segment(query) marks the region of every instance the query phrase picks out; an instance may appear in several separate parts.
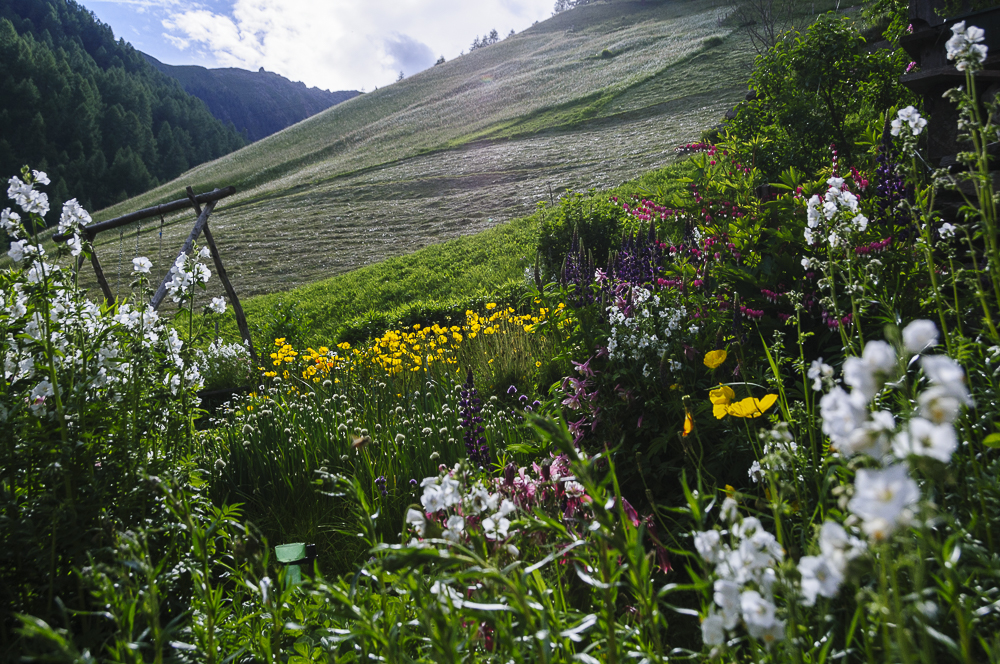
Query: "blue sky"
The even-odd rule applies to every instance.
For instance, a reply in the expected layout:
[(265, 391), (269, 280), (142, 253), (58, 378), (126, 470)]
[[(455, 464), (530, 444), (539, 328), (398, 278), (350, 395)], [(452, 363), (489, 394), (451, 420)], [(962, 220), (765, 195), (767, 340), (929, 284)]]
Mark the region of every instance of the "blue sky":
[(442, 54), (448, 60), (467, 50), (473, 39), (495, 28), (503, 37), (513, 29), (518, 32), (551, 15), (554, 0), (82, 0), (82, 4), (133, 46), (168, 64), (196, 64), (208, 67), (238, 67), (255, 70), (261, 67), (308, 85), (331, 90), (364, 89), (390, 84), (402, 70), (407, 76), (427, 68)]

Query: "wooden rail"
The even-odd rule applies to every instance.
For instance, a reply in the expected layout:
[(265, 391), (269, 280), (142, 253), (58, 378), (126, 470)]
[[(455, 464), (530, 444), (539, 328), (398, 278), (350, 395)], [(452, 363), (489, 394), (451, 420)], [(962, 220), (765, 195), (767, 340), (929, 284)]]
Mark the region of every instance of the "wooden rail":
[[(88, 225), (80, 229), (91, 241), (97, 233), (116, 228), (138, 221), (191, 207), (192, 203), (191, 198), (185, 198), (144, 209), (109, 220)], [(198, 204), (213, 202), (232, 195), (236, 192), (235, 187), (229, 186), (222, 189), (218, 189), (194, 196)], [(53, 240), (58, 243), (67, 240), (70, 236), (66, 234), (58, 234), (53, 236)]]

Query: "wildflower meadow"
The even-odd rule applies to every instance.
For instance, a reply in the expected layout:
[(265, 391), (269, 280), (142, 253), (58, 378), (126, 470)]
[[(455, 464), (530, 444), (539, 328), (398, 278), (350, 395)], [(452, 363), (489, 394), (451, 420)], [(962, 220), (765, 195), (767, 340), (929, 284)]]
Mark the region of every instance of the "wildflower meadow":
[[(129, 296), (97, 305), (80, 285), (89, 214), (73, 199), (64, 204), (58, 230), (71, 238), (54, 249), (43, 241), (47, 175), (27, 167), (8, 181), (11, 205), (0, 214), (14, 266), (1, 274), (0, 503), (0, 653), (9, 661), (98, 662), (797, 662), (999, 662), (1000, 632), (1000, 259), (992, 160), (1000, 103), (976, 90), (989, 54), (981, 28), (954, 21), (946, 50), (965, 82), (951, 91), (963, 149), (954, 168), (931, 169), (926, 157), (928, 123), (915, 96), (894, 83), (909, 62), (861, 48), (853, 20), (830, 14), (757, 59), (758, 97), (738, 108), (732, 123), (678, 149), (686, 159), (640, 191), (589, 192), (540, 209), (535, 263), (502, 297), (477, 294), (470, 306), (320, 343), (280, 336), (257, 340), (258, 366), (245, 345), (212, 333), (228, 314), (228, 303), (207, 291), (214, 275), (198, 248), (163, 267), (136, 255)], [(802, 144), (774, 108), (816, 93), (808, 78), (766, 87), (765, 68), (802, 66), (817, 48), (862, 65), (838, 68), (849, 114)], [(169, 268), (170, 315), (150, 308), (151, 277)], [(278, 545), (313, 544), (296, 560), (279, 559)], [(850, 75), (888, 81), (882, 91), (850, 85)], [(217, 389), (230, 391), (221, 405), (202, 399)]]

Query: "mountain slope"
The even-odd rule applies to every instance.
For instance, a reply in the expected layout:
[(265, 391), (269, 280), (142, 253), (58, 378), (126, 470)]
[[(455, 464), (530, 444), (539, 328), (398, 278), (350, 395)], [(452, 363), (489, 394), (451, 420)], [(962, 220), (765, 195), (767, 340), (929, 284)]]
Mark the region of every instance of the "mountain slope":
[(178, 66), (168, 65), (147, 54), (142, 54), (157, 70), (177, 80), (188, 93), (204, 101), (214, 116), (222, 122), (231, 122), (251, 143), (360, 94), (357, 90), (332, 92), (315, 88), (307, 88), (302, 82), (294, 82), (277, 74), (262, 70), (255, 72), (234, 68), (209, 69), (199, 66)]
[(23, 164), (47, 171), (52, 180), (52, 218), (58, 217), (58, 208), (66, 198), (75, 197), (89, 206), (101, 207), (141, 192), (162, 181), (169, 180), (193, 166), (241, 147), (245, 142), (234, 130), (215, 119), (201, 101), (185, 93), (177, 82), (156, 71), (127, 42), (115, 40), (112, 30), (73, 0), (0, 0), (0, 170), (5, 178), (18, 173)]
[[(211, 223), (240, 296), (286, 290), (440, 241), (472, 233), (532, 211), (540, 200), (551, 201), (560, 191), (608, 187), (674, 160), (674, 146), (697, 138), (743, 96), (753, 52), (743, 38), (720, 26), (719, 13), (701, 0), (674, 0), (661, 3), (622, 2), (589, 5), (563, 12), (515, 36), (341, 104), (223, 158), (190, 171), (176, 181), (99, 214), (104, 219), (180, 196), (186, 184), (200, 191), (232, 184), (239, 192), (219, 205)], [(152, 257), (158, 271), (165, 269), (191, 226), (191, 213), (168, 217), (162, 257), (153, 232), (139, 239), (140, 251)], [(120, 254), (116, 237), (98, 252)]]

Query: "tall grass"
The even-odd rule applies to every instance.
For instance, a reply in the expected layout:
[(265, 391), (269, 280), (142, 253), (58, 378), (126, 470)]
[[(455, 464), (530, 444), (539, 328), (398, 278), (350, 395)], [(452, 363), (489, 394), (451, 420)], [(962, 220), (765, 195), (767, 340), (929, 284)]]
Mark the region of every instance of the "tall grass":
[(342, 504), (314, 490), (318, 472), (351, 476), (377, 505), (385, 518), (380, 522), (380, 537), (388, 541), (396, 537), (395, 528), (406, 506), (418, 499), (418, 482), (467, 456), (467, 439), (477, 437), (471, 426), (461, 426), (471, 389), (475, 389), (481, 402), (482, 436), (489, 451), (489, 471), (508, 462), (524, 415), (538, 407), (534, 388), (539, 371), (535, 358), (548, 356), (550, 342), (533, 328), (546, 317), (542, 310), (521, 317), (490, 302), (481, 315), (470, 311), (464, 325), (391, 330), (372, 341), (353, 348), (347, 342), (332, 348), (294, 348), (283, 339), (274, 341), (263, 385), (251, 396), (237, 400), (220, 415), (216, 428), (203, 435), (203, 456), (216, 460), (211, 481), (213, 499), (220, 503), (243, 503), (245, 513), (274, 541), (318, 541), (324, 568), (347, 571), (363, 550), (359, 543), (344, 539), (338, 530), (356, 525), (335, 517)]

